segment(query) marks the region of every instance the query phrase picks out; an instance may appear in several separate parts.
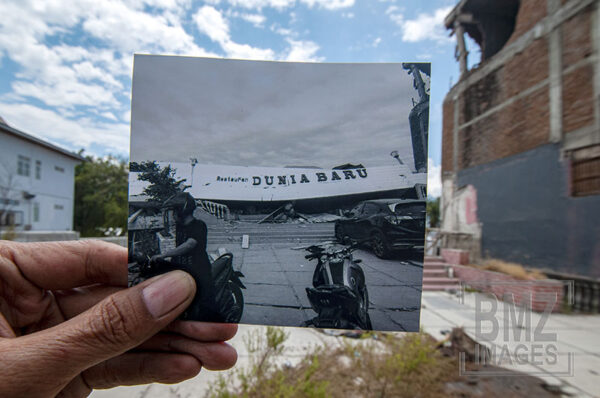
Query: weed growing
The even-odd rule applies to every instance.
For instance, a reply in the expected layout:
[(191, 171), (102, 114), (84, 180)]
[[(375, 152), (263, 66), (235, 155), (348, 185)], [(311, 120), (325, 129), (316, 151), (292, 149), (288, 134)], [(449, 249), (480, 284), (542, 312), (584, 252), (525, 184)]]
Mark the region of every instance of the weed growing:
[(257, 329), (245, 337), (245, 344), (252, 357), (250, 366), (237, 370), (225, 380), (223, 376), (208, 394), (212, 398), (246, 397), (251, 398), (265, 397), (286, 398), (306, 397), (310, 398), (339, 397), (434, 397), (443, 394), (445, 383), (456, 376), (456, 363), (450, 358), (443, 356), (436, 347), (436, 341), (424, 333), (399, 335), (383, 334), (360, 342), (352, 341), (335, 348), (319, 346), (309, 351), (295, 367), (284, 363), (286, 332), (281, 328), (268, 327), (264, 336)]

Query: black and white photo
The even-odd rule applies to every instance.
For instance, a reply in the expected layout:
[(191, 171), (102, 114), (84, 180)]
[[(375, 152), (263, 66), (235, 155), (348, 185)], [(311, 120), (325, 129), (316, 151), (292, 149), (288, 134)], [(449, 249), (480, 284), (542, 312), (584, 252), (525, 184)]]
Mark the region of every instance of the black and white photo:
[(424, 253), (430, 63), (355, 64), (268, 62), (168, 56), (135, 55), (131, 123), (131, 152), (129, 186), (129, 282), (133, 285), (155, 275), (179, 268), (193, 275), (198, 293), (182, 318), (205, 321), (328, 328), (418, 332)]

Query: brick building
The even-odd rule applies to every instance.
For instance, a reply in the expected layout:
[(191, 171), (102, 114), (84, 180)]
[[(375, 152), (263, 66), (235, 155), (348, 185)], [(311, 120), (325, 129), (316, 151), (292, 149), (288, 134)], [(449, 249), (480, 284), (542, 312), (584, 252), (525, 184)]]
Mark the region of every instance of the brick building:
[[(442, 199), (443, 229), (452, 238), (447, 245), (470, 245), (475, 255), (487, 256), (560, 271), (600, 277), (600, 0), (461, 0), (444, 21), (456, 38), (461, 77), (446, 96), (443, 106)], [(464, 35), (469, 35), (481, 49), (481, 62), (469, 70)]]

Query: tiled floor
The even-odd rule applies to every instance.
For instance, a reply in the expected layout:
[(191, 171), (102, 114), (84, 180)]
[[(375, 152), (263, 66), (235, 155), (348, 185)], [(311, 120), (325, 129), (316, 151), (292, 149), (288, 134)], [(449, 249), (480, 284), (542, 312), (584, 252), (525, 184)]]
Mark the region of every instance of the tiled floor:
[[(306, 251), (291, 249), (299, 243), (251, 244), (250, 249), (242, 249), (237, 245), (223, 245), (233, 253), (234, 269), (241, 270), (245, 277), (241, 279), (248, 289), (243, 291), (245, 303), (244, 313), (241, 322), (248, 324), (271, 324), (283, 326), (301, 326), (316, 315), (312, 310), (304, 288), (312, 286), (312, 278), (316, 261), (309, 261), (304, 258)], [(360, 264), (364, 271), (369, 295), (370, 307), (369, 312), (375, 329), (399, 331), (418, 331), (422, 272), (422, 263), (398, 259), (382, 260), (365, 250), (357, 250), (353, 256), (364, 261)], [(217, 249), (218, 245), (209, 245), (209, 251)]]

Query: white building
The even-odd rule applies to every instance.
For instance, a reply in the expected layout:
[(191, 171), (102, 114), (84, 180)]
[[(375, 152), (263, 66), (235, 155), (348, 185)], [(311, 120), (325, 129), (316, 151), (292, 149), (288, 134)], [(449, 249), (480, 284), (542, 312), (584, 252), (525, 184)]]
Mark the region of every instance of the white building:
[(73, 226), (74, 198), (74, 167), (84, 160), (81, 156), (34, 137), (9, 126), (0, 117), (0, 230), (14, 224), (16, 230), (53, 231), (71, 231)]

